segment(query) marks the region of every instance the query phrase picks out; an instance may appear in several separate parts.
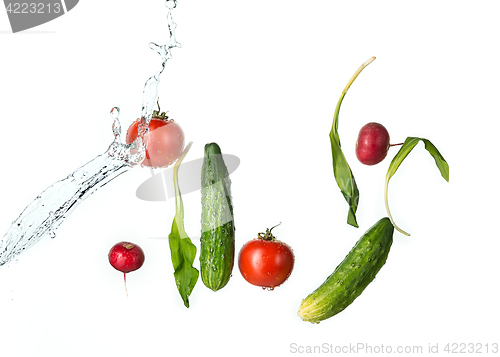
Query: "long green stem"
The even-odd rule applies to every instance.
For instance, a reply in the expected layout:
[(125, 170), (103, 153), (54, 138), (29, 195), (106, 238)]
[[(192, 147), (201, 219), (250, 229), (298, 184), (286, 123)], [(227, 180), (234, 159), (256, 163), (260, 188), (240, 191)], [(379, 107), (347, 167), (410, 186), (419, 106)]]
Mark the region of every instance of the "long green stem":
[[(189, 142), (182, 153), (177, 160), (174, 166), (173, 173), (174, 186), (175, 192), (176, 212), (176, 216), (180, 218), (179, 222), (183, 222), (183, 204), (178, 183), (178, 173), (180, 165), (193, 143), (194, 142)], [(180, 229), (184, 230), (183, 225)], [(185, 236), (185, 231), (184, 234)]]
[(395, 223), (393, 219), (389, 208), (388, 199), (388, 187), (390, 176), (388, 177), (386, 177), (385, 184), (384, 194), (385, 204), (386, 210), (389, 218), (395, 229), (399, 231), (401, 233), (407, 236), (410, 236), (410, 234), (404, 231), (398, 227)]
[[(332, 131), (334, 128), (334, 132), (338, 132), (338, 118), (340, 110), (341, 104), (348, 90), (357, 77), (361, 72), (364, 68), (365, 68), (372, 62), (376, 59), (376, 57), (372, 57), (369, 59), (361, 65), (353, 75), (347, 84), (342, 93), (339, 99), (334, 113), (334, 117), (332, 127)], [(338, 138), (337, 136), (337, 140), (338, 142)]]

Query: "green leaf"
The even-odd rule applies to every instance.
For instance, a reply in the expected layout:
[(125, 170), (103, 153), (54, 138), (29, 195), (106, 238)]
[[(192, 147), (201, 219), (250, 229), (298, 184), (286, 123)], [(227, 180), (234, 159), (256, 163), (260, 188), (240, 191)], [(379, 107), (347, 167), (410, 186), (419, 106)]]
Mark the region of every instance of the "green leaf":
[(192, 145), (191, 141), (186, 147), (182, 154), (177, 161), (174, 167), (173, 174), (175, 194), (176, 212), (172, 225), (171, 232), (169, 235), (169, 244), (171, 252), (171, 258), (174, 270), (174, 276), (177, 288), (183, 300), (186, 307), (189, 307), (189, 297), (197, 281), (199, 274), (198, 270), (192, 266), (196, 255), (196, 246), (193, 244), (185, 231), (184, 226), (183, 204), (178, 182), (178, 174), (179, 166)]
[(336, 107), (334, 115), (332, 127), (329, 136), (330, 137), (333, 165), (334, 174), (337, 184), (349, 206), (347, 223), (355, 227), (358, 227), (356, 218), (356, 214), (359, 198), (359, 192), (352, 172), (342, 151), (338, 131), (338, 120), (341, 104), (347, 92), (351, 85), (364, 68), (374, 61), (376, 57), (372, 57), (361, 65), (351, 78), (341, 95)]
[(412, 150), (418, 143), (419, 141), (423, 141), (425, 145), (425, 149), (429, 152), (434, 159), (437, 166), (443, 178), (449, 183), (449, 167), (447, 162), (435, 146), (427, 139), (414, 137), (408, 137), (403, 144), (398, 152), (392, 160), (386, 175), (385, 186), (385, 202), (386, 210), (391, 221), (395, 228), (400, 232), (408, 236), (410, 234), (402, 230), (395, 224), (389, 209), (388, 200), (388, 186), (390, 178), (393, 176), (403, 161)]
[(330, 137), (332, 152), (334, 175), (339, 188), (340, 188), (343, 195), (349, 206), (347, 223), (355, 227), (359, 227), (357, 223), (356, 216), (357, 204), (359, 200), (359, 192), (354, 177), (350, 168), (340, 147), (339, 142), (334, 139), (332, 131), (330, 133)]

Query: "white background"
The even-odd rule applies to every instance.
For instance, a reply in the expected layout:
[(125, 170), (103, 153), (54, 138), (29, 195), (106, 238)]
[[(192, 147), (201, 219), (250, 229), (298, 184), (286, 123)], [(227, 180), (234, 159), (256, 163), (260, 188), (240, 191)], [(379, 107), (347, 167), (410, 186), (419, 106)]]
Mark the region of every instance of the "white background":
[[(18, 262), (0, 268), (0, 356), (192, 356), (213, 353), (223, 356), (295, 356), (309, 346), (363, 344), (375, 347), (422, 346), (424, 352), (437, 344), (442, 351), (447, 343), (469, 343), (486, 344), (499, 343), (498, 266), (499, 239), (497, 182), (500, 81), (498, 41), (500, 30), (497, 1), (267, 1), (180, 1), (173, 15), (181, 48), (175, 49), (158, 87), (162, 106), (184, 129), (187, 140), (195, 142), (185, 161), (202, 158), (205, 143), (216, 141), (224, 152), (238, 156), (242, 163), (232, 176), (237, 249), (267, 227), (284, 222), (273, 232), (295, 249), (295, 270), (287, 282), (270, 293), (243, 281), (236, 264), (229, 285), (215, 294), (198, 281), (186, 310), (175, 286), (167, 239), (172, 221), (175, 202), (144, 202), (135, 197), (136, 188), (152, 175), (148, 169), (135, 168), (93, 194), (58, 229), (56, 239), (46, 238), (20, 256)], [(55, 21), (12, 35), (6, 13), (0, 10), (0, 105), (2, 156), (0, 195), (0, 229), (2, 236), (28, 203), (47, 187), (106, 150), (112, 140), (110, 108), (120, 106), (123, 130), (140, 114), (143, 84), (159, 68), (159, 56), (147, 46), (151, 42), (167, 43), (166, 10), (163, 1), (131, 2), (86, 0)], [(386, 160), (374, 167), (362, 166), (353, 153), (358, 130), (369, 121), (381, 122), (389, 130), (393, 144), (415, 135), (433, 141), (450, 165), (450, 183), (445, 182), (421, 142), (409, 155), (389, 184), (390, 204), (396, 223), (411, 234), (410, 238), (396, 232), (389, 259), (375, 280), (352, 305), (338, 315), (317, 325), (303, 322), (296, 313), (302, 299), (324, 281), (359, 238), (374, 223), (386, 214), (382, 197), (386, 170), (397, 149), (392, 147)], [(354, 71), (372, 55), (378, 58), (364, 70), (347, 93), (340, 113), (339, 132), (344, 151), (361, 193), (357, 229), (346, 224), (347, 206), (334, 180), (328, 135), (336, 102)], [(110, 267), (106, 257), (111, 246), (120, 240), (132, 240), (144, 249), (147, 260), (141, 269), (127, 275), (129, 298), (125, 295), (122, 274)], [(200, 191), (184, 195), (185, 229), (199, 247)]]

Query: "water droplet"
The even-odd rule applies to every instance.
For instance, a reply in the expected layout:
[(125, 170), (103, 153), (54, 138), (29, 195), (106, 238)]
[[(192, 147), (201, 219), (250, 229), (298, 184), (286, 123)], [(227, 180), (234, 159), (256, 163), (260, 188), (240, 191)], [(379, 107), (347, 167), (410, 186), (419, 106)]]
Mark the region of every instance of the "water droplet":
[(175, 8), (177, 4), (177, 0), (166, 0), (165, 4), (168, 9), (170, 9), (170, 10)]
[(118, 119), (120, 114), (120, 110), (119, 107), (113, 107), (110, 112), (111, 117), (114, 119)]

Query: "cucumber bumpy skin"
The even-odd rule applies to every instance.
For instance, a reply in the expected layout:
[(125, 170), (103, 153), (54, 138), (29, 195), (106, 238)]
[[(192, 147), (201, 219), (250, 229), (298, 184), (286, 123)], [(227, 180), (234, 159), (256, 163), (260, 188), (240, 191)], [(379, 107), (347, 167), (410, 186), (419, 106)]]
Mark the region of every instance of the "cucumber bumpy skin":
[(234, 264), (235, 248), (235, 231), (229, 173), (226, 166), (219, 146), (215, 143), (210, 143), (205, 146), (205, 154), (201, 173), (202, 228), (200, 258), (201, 277), (204, 284), (213, 291), (219, 290), (227, 284), (231, 276)]
[(297, 314), (305, 321), (316, 323), (331, 317), (342, 311), (356, 299), (373, 280), (386, 261), (392, 244), (394, 227), (387, 216), (380, 220), (367, 231), (358, 241), (349, 253), (325, 282), (303, 300)]

